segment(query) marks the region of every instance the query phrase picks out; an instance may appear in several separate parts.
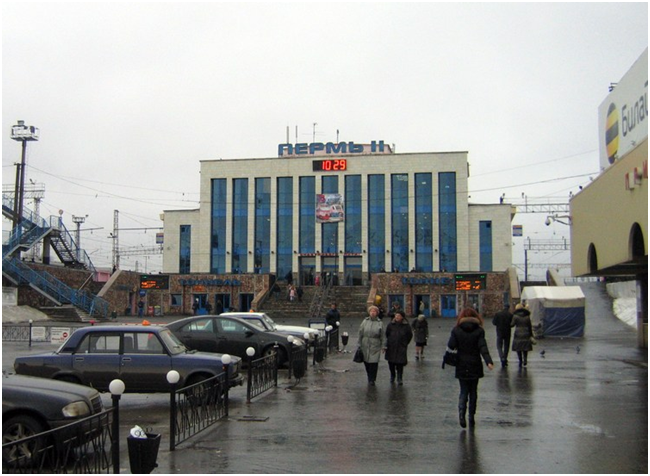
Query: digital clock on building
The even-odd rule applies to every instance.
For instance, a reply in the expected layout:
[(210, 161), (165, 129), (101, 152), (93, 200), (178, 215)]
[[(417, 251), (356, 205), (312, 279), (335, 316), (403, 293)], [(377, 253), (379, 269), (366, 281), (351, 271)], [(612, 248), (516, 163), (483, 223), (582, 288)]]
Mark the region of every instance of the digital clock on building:
[(462, 274), (464, 275), (456, 274), (455, 277), (455, 287), (456, 291), (469, 291), (482, 290), (486, 289), (486, 274)]
[(317, 160), (313, 161), (313, 172), (330, 172), (347, 171), (347, 159), (324, 159), (322, 160)]

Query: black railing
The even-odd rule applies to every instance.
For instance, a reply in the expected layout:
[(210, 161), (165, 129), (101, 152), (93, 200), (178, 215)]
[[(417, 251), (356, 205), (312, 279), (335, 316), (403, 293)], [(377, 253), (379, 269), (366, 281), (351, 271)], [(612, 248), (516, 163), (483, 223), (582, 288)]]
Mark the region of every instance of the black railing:
[(314, 342), (313, 351), (312, 366), (322, 362), (325, 358), (327, 353), (328, 344), (328, 340), (327, 335), (325, 336), (315, 338)]
[(303, 377), (306, 371), (308, 359), (308, 348), (307, 344), (302, 346), (293, 346), (289, 356), (288, 369), (289, 367), (289, 379), (292, 379), (294, 377), (299, 380)]
[(228, 381), (225, 372), (218, 375), (189, 386), (179, 389), (172, 385), (170, 396), (170, 451), (174, 451), (176, 446), (202, 431), (228, 415)]
[(330, 353), (339, 349), (339, 329), (338, 327), (336, 328), (331, 329), (333, 330), (327, 332), (328, 343), (327, 348), (328, 346), (328, 353)]
[(266, 391), (278, 385), (278, 353), (276, 352), (267, 356), (254, 360), (250, 360), (248, 366), (247, 402), (250, 403), (252, 399), (260, 395)]
[(119, 468), (114, 468), (114, 461), (119, 462), (119, 452), (116, 460), (114, 453), (120, 449), (115, 443), (119, 435), (114, 435), (113, 424), (115, 407), (62, 427), (2, 445), (2, 465), (3, 473), (60, 473), (93, 474), (119, 472)]

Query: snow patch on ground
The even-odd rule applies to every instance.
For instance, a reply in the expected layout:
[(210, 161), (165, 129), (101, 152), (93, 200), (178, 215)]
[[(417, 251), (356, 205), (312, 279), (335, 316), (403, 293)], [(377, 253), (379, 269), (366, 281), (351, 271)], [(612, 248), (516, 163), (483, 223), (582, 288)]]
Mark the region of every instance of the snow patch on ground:
[(50, 321), (49, 317), (45, 314), (38, 310), (29, 306), (3, 305), (2, 308), (2, 324), (13, 323), (28, 323), (31, 318), (35, 322)]

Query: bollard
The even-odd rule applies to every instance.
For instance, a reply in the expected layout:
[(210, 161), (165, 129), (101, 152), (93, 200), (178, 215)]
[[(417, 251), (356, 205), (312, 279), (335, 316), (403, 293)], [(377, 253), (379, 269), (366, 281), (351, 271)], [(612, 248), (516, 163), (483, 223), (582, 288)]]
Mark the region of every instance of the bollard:
[(116, 379), (109, 383), (109, 390), (111, 394), (114, 412), (113, 411), (112, 434), (111, 446), (113, 470), (114, 474), (120, 474), (119, 425), (119, 403), (121, 396), (124, 392), (125, 388), (125, 384), (122, 380)]
[(177, 411), (176, 404), (176, 390), (177, 384), (180, 379), (180, 375), (176, 370), (172, 370), (168, 372), (166, 377), (171, 386), (170, 393), (170, 446), (169, 448), (171, 452), (175, 450), (176, 422), (176, 415)]

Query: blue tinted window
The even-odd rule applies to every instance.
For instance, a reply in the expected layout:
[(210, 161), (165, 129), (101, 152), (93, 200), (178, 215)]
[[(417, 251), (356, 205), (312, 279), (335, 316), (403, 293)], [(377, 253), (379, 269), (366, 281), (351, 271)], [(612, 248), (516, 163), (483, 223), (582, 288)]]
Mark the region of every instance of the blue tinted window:
[(210, 272), (216, 274), (228, 272), (225, 268), (226, 250), (226, 223), (227, 183), (226, 179), (212, 179), (211, 206), (211, 242), (210, 246), (211, 254)]
[(457, 271), (457, 227), (456, 176), (455, 172), (445, 172), (439, 174), (439, 232), (440, 254), (440, 267), (441, 271)]
[(432, 251), (433, 247), (432, 198), (432, 173), (415, 174), (415, 218), (416, 224), (415, 235), (415, 265), (417, 270), (423, 272), (433, 272), (432, 268), (433, 256)]
[(180, 225), (180, 238), (179, 261), (179, 273), (190, 273), (191, 257), (191, 225)]
[[(338, 253), (338, 236), (339, 222), (335, 222), (333, 223), (323, 223), (321, 231), (322, 235), (322, 253)], [(324, 176), (322, 179), (322, 194), (334, 194), (338, 193), (338, 176)]]
[(385, 270), (385, 256), (386, 252), (385, 245), (385, 176), (377, 174), (368, 176), (368, 256), (368, 262), (369, 272), (373, 273)]
[(300, 215), (299, 220), (300, 237), (299, 248), (300, 253), (315, 253), (315, 218), (316, 204), (315, 177), (311, 177), (300, 177), (299, 188), (300, 203), (299, 204)]
[(257, 273), (270, 273), (270, 246), (271, 192), (270, 188), (271, 182), (271, 178), (255, 178), (255, 230), (254, 271)]
[(492, 261), (493, 252), (492, 241), (492, 221), (479, 221), (479, 238), (480, 260), (480, 271), (492, 271), (493, 262)]
[(232, 273), (246, 272), (248, 267), (248, 256), (247, 258), (248, 247), (248, 179), (233, 179), (233, 197), (232, 224), (233, 228), (232, 241)]
[(276, 275), (283, 278), (292, 268), (292, 254), (293, 246), (292, 242), (293, 228), (293, 181), (292, 177), (281, 177), (277, 179), (277, 224), (276, 222), (277, 248), (277, 265)]
[(409, 271), (408, 264), (409, 256), (408, 241), (409, 237), (408, 218), (408, 175), (404, 174), (392, 174), (391, 179), (391, 242), (392, 264), (393, 270), (397, 270), (403, 272)]
[(345, 192), (344, 196), (345, 210), (345, 251), (351, 253), (362, 253), (362, 248), (361, 215), (362, 214), (361, 195), (361, 175), (345, 176)]

